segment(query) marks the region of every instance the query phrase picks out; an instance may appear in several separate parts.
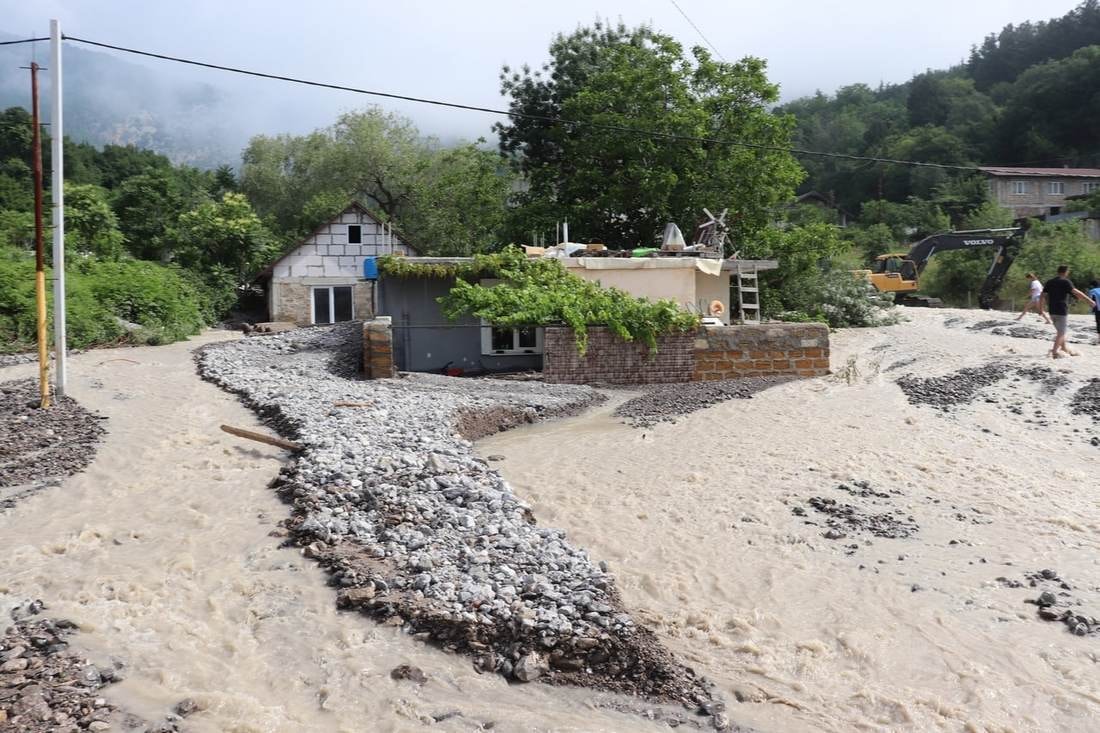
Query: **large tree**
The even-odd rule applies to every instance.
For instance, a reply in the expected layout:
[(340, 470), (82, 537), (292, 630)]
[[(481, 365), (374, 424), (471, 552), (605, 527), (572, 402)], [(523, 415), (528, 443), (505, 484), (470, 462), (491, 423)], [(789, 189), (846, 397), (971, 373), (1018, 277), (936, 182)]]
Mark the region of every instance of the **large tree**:
[(423, 137), (409, 119), (374, 108), (342, 115), (333, 126), (302, 136), (255, 137), (246, 150), (239, 184), (261, 214), (280, 231), (289, 235), (301, 234), (348, 204), (349, 199), (359, 199), (383, 219), (394, 222), (422, 251), (437, 254), (463, 254), (491, 249), (501, 243), (497, 235), (514, 178), (493, 152), (481, 149), (477, 143), (444, 148), (436, 139)]
[(703, 206), (715, 211), (728, 208), (734, 242), (750, 237), (768, 223), (771, 208), (790, 197), (804, 172), (784, 148), (789, 146), (794, 118), (768, 112), (778, 97), (778, 88), (767, 80), (764, 62), (752, 57), (733, 63), (718, 62), (698, 46), (688, 56), (677, 41), (646, 26), (631, 29), (598, 23), (568, 35), (558, 35), (550, 45), (550, 61), (539, 70), (503, 68), (501, 92), (510, 98), (511, 121), (497, 125), (501, 151), (527, 180), (528, 188), (518, 196), (511, 229), (516, 236), (553, 229), (556, 221), (568, 220), (577, 238), (623, 246), (650, 245), (669, 220), (688, 230), (702, 217)]

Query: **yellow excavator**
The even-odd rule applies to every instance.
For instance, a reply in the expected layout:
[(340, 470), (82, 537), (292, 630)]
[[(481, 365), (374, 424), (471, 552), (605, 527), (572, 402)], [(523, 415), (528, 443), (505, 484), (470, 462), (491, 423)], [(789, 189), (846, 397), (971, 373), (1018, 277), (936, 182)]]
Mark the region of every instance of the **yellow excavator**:
[(931, 256), (937, 252), (988, 247), (996, 248), (993, 261), (979, 292), (979, 306), (984, 309), (992, 308), (996, 300), (996, 295), (1015, 256), (1024, 234), (1021, 228), (1008, 228), (949, 232), (930, 236), (916, 243), (905, 253), (889, 253), (877, 256), (870, 269), (853, 271), (854, 275), (864, 278), (880, 292), (895, 294), (895, 302), (901, 305), (923, 307), (942, 307), (941, 299), (917, 295), (919, 288), (919, 278)]

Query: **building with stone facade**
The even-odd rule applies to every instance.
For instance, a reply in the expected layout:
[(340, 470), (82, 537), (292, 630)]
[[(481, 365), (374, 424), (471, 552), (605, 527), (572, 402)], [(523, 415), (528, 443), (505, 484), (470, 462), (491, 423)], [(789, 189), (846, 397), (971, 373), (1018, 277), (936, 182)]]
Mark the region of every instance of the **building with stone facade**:
[(1043, 217), (1061, 214), (1068, 197), (1086, 195), (1100, 190), (1100, 168), (1036, 168), (1014, 167), (981, 167), (981, 171), (987, 176), (993, 200), (1012, 211), (1015, 218)]
[(383, 223), (358, 202), (352, 202), (348, 207), (296, 244), (261, 273), (257, 280), (265, 289), (269, 320), (295, 323), (302, 326), (365, 319), (375, 315), (375, 282), (364, 277), (365, 258), (391, 254), (415, 255), (415, 250), (400, 233)]

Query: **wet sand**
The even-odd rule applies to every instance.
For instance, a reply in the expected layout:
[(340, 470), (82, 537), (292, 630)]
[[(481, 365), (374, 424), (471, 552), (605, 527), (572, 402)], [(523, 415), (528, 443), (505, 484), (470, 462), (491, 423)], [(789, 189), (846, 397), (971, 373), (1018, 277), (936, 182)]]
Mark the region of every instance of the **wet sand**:
[[(983, 320), (981, 312), (912, 310), (908, 324), (833, 334), (833, 376), (774, 387), (747, 400), (733, 400), (662, 425), (634, 429), (611, 416), (616, 401), (578, 418), (518, 429), (483, 440), (481, 451), (505, 457), (497, 465), (543, 523), (565, 528), (595, 559), (608, 561), (628, 607), (686, 662), (718, 683), (730, 702), (730, 718), (766, 731), (1094, 731), (1100, 716), (1100, 636), (1075, 637), (1061, 624), (1038, 620), (1035, 607), (1024, 602), (1057, 585), (1031, 587), (1026, 575), (1051, 568), (1074, 589), (1065, 594), (1100, 616), (1100, 449), (1089, 441), (1100, 434), (1100, 422), (1070, 412), (1071, 397), (1089, 378), (1100, 377), (1100, 347), (1076, 345), (1082, 356), (1054, 361), (1045, 356), (1049, 343), (945, 325), (947, 319)], [(945, 410), (909, 403), (896, 378), (942, 376), (967, 367), (985, 368), (992, 360), (1017, 368), (1050, 367), (1069, 383), (1047, 394), (1042, 383), (1010, 376), (980, 391), (972, 403)], [(809, 503), (813, 496), (849, 505), (866, 515), (897, 517), (918, 527), (909, 537), (884, 537), (847, 528), (842, 538), (827, 539), (828, 519)]]

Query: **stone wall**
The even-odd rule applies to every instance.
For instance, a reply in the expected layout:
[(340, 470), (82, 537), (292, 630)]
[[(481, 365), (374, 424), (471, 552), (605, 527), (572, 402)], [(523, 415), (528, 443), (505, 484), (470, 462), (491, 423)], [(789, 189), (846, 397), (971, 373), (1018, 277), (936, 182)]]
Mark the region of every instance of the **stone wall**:
[(648, 384), (722, 380), (753, 376), (782, 375), (801, 377), (823, 376), (829, 372), (829, 330), (824, 324), (776, 324), (706, 327), (693, 334), (665, 336), (659, 339), (657, 353), (651, 353), (645, 345), (621, 341), (605, 328), (590, 328), (587, 354), (581, 357), (577, 352), (573, 331), (564, 327), (549, 327), (545, 330), (543, 373), (546, 382), (580, 384)]
[(543, 376), (546, 382), (576, 384), (645, 384), (672, 383), (690, 381), (694, 370), (693, 335), (687, 334), (662, 337), (657, 353), (651, 353), (647, 346), (634, 342), (623, 342), (604, 327), (589, 327), (588, 332), (588, 346), (585, 356), (579, 356), (573, 331), (565, 327), (546, 327), (544, 339)]
[(269, 317), (271, 321), (291, 322), (300, 325), (310, 325), (311, 321), (310, 312), (311, 287), (307, 285), (294, 282), (280, 281), (274, 288), (269, 306)]
[(365, 322), (363, 326), (363, 374), (366, 379), (376, 379), (389, 378), (395, 376), (395, 370), (393, 356), (393, 334), (390, 317), (379, 317)]
[(694, 341), (694, 381), (708, 381), (767, 375), (789, 375), (803, 377), (823, 376), (829, 372), (829, 330), (825, 324), (805, 324), (778, 323), (771, 324), (706, 327), (699, 332)]

